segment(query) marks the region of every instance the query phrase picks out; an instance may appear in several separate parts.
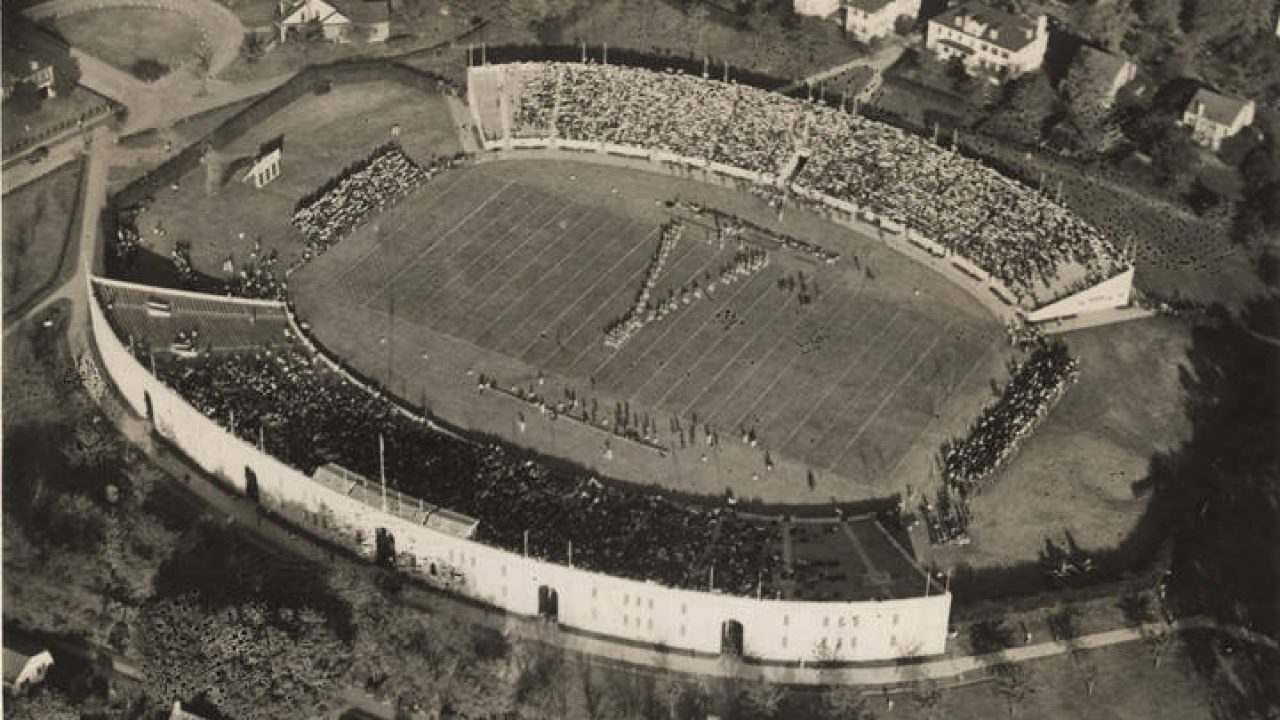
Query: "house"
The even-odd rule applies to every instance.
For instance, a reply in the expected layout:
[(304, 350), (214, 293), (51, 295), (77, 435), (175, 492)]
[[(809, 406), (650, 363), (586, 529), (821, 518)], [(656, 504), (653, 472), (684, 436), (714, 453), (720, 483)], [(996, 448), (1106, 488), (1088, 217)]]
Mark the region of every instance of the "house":
[(33, 687), (42, 683), (49, 669), (54, 663), (52, 656), (48, 650), (37, 644), (30, 642), (24, 642), (13, 636), (11, 632), (5, 632), (3, 655), (3, 674), (5, 690), (16, 695), (24, 693)]
[(896, 20), (903, 15), (914, 20), (920, 11), (921, 0), (846, 0), (845, 9), (845, 31), (861, 42), (869, 42), (874, 39), (887, 36), (894, 32)]
[(1120, 89), (1135, 79), (1138, 67), (1125, 56), (1115, 54), (1088, 46), (1082, 46), (1079, 51), (1068, 74), (1069, 82), (1082, 97), (1077, 99), (1098, 106), (1099, 110), (1105, 111), (1113, 105)]
[(0, 39), (0, 62), (3, 93), (3, 99), (8, 99), (17, 85), (24, 82), (32, 86), (42, 98), (56, 98), (56, 82), (69, 71), (69, 46), (39, 26), (16, 14), (5, 14), (3, 26), (3, 35)]
[(281, 172), (281, 161), (283, 146), (282, 137), (265, 144), (260, 148), (252, 163), (241, 179), (243, 183), (252, 184), (255, 188), (260, 189), (278, 178)]
[(356, 40), (367, 42), (385, 42), (390, 34), (390, 8), (385, 0), (366, 1), (357, 0), (279, 0), (277, 26), (280, 40), (284, 41), (291, 36), (315, 34), (324, 39), (333, 42), (349, 42)]
[(795, 13), (799, 15), (820, 17), (826, 19), (831, 19), (835, 17), (841, 8), (841, 0), (794, 0), (793, 7)]
[(1015, 76), (1037, 70), (1043, 63), (1048, 40), (1047, 17), (1042, 14), (1033, 20), (992, 8), (976, 2), (966, 2), (949, 9), (928, 21), (925, 46), (944, 62), (959, 58), (970, 71), (983, 71), (998, 75)]
[(1215, 151), (1220, 150), (1223, 140), (1235, 135), (1253, 123), (1255, 112), (1255, 103), (1251, 101), (1244, 101), (1229, 97), (1201, 88), (1195, 94), (1183, 112), (1182, 124), (1191, 128), (1193, 137), (1196, 142)]

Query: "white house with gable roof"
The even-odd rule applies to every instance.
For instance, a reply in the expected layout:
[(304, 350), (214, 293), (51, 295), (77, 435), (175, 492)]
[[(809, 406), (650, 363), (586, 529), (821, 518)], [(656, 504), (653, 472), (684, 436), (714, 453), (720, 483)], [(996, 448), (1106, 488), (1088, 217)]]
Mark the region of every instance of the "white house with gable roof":
[(1033, 19), (1019, 16), (975, 2), (966, 2), (951, 8), (929, 20), (926, 37), (926, 48), (942, 60), (960, 59), (970, 71), (984, 71), (1015, 76), (1034, 71), (1041, 67), (1047, 47), (1048, 32), (1046, 16), (1042, 14)]

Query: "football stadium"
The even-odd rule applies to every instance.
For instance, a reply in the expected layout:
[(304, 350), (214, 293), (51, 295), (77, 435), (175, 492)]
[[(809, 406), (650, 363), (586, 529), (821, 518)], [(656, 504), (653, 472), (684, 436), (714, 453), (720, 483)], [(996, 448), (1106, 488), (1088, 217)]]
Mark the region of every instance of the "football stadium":
[[(943, 652), (951, 603), (947, 589), (919, 567), (912, 544), (964, 540), (968, 498), (1013, 455), (1074, 381), (1076, 361), (1046, 335), (1057, 323), (1128, 305), (1133, 271), (1124, 249), (1055, 201), (928, 139), (837, 109), (710, 77), (599, 64), (519, 63), (470, 67), (464, 88), (402, 65), (309, 69), (234, 117), (199, 144), (114, 195), (107, 276), (93, 280), (92, 320), (104, 366), (130, 405), (205, 469), (277, 512), (439, 587), (512, 612), (545, 617), (565, 628), (686, 651), (788, 662), (881, 660)], [(925, 532), (909, 533), (900, 519), (920, 497)]]

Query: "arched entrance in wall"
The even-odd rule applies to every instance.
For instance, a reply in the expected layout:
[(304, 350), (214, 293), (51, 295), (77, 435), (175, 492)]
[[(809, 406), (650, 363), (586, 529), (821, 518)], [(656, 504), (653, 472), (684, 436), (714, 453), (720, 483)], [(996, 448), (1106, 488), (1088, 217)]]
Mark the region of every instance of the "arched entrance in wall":
[(151, 397), (148, 391), (144, 391), (144, 400), (146, 415), (146, 419), (150, 422), (154, 422), (154, 411)]
[(245, 481), (246, 495), (255, 502), (260, 502), (260, 489), (256, 473), (247, 465), (244, 470), (245, 474)]
[(544, 585), (538, 587), (538, 615), (543, 618), (553, 621), (558, 621), (558, 593), (554, 588)]
[(727, 620), (722, 623), (721, 640), (721, 655), (739, 657), (743, 656), (744, 636), (744, 629), (742, 624), (735, 620)]
[(380, 565), (389, 566), (394, 566), (396, 557), (395, 540), (394, 535), (385, 528), (377, 528), (376, 534), (375, 551), (375, 562)]

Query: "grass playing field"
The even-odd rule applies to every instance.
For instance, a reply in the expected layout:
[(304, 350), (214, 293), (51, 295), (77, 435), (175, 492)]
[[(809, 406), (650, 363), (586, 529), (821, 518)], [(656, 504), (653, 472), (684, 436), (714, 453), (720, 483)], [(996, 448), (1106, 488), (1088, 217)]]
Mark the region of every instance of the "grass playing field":
[[(644, 172), (570, 162), (487, 162), (445, 175), (336, 246), (293, 278), (292, 291), (301, 313), (325, 345), (397, 393), (455, 421), (597, 469), (604, 475), (709, 495), (725, 491), (773, 502), (812, 503), (883, 496), (924, 478), (904, 479), (899, 468), (925, 466), (945, 434), (959, 432), (989, 396), (989, 381), (1002, 372), (1002, 331), (975, 300), (872, 240), (796, 212), (779, 222), (760, 201), (726, 189)], [(771, 260), (764, 270), (647, 326), (618, 350), (605, 347), (603, 329), (632, 303), (668, 212), (658, 203), (679, 194), (841, 251), (842, 261), (830, 267), (766, 243)], [(716, 270), (731, 258), (734, 247), (721, 248), (694, 219), (659, 280), (655, 296)], [(593, 425), (546, 416), (510, 395), (475, 389), (479, 373), (558, 402), (571, 392), (597, 411)], [(611, 437), (598, 426), (611, 423), (619, 403), (636, 418), (648, 417), (656, 441), (673, 449), (670, 454)], [(803, 274), (817, 299), (805, 306), (778, 282)], [(685, 449), (672, 428), (676, 418), (685, 432), (697, 423), (696, 439)], [(708, 427), (720, 444), (708, 445)]]

